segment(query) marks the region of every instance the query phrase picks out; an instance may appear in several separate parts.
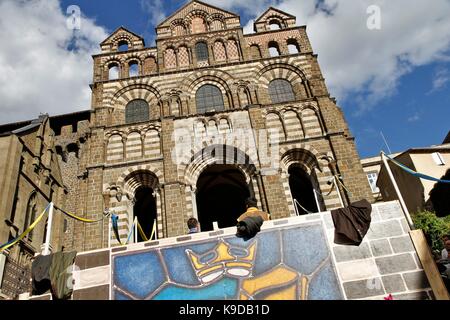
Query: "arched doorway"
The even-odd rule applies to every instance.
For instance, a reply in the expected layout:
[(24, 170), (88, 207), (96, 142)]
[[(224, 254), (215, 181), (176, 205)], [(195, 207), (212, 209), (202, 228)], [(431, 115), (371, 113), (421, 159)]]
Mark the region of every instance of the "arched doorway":
[[(133, 208), (133, 217), (137, 219), (145, 234), (148, 239), (151, 236), (154, 224), (154, 221), (157, 217), (157, 213), (156, 200), (153, 194), (153, 189), (146, 186), (142, 186), (136, 190), (135, 197), (135, 202)], [(138, 231), (137, 238), (138, 242), (144, 241), (140, 233)]]
[[(126, 208), (126, 212), (123, 217), (119, 212), (119, 218), (126, 219), (129, 228), (127, 233), (130, 232), (136, 217), (146, 236), (149, 240), (153, 230), (155, 218), (157, 220), (161, 219), (159, 198), (159, 182), (157, 177), (152, 171), (145, 169), (141, 169), (135, 170), (129, 169), (130, 173), (125, 176), (123, 184), (123, 191), (127, 196), (122, 198), (125, 202), (121, 204)], [(137, 236), (137, 242), (145, 240), (138, 231)], [(120, 235), (122, 242), (126, 241), (127, 234)], [(158, 232), (157, 226), (154, 233)]]
[(299, 166), (291, 165), (288, 170), (289, 176), (289, 183), (292, 196), (294, 203), (298, 210), (299, 214), (306, 214), (308, 213), (305, 209), (311, 212), (318, 212), (316, 200), (314, 193), (314, 189), (313, 185), (311, 181), (311, 177)]
[(251, 190), (246, 181), (244, 174), (234, 165), (215, 164), (206, 168), (200, 175), (197, 182), (197, 196), (196, 194), (198, 219), (200, 223), (202, 231), (208, 231), (213, 230), (213, 222), (217, 221), (219, 228), (223, 228), (235, 226), (239, 215), (245, 212), (245, 201), (250, 195)]

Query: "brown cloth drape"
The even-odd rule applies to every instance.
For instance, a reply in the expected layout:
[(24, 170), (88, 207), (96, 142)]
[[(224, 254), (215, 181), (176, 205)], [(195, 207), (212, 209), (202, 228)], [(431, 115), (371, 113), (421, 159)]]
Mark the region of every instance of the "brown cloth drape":
[(359, 246), (370, 227), (372, 206), (366, 199), (351, 203), (348, 207), (332, 210), (331, 213), (335, 228), (334, 243), (344, 245), (350, 245)]

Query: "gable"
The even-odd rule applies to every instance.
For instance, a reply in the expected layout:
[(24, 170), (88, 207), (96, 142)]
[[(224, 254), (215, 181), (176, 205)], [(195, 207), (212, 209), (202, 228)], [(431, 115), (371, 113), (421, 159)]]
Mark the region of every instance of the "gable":
[(102, 51), (108, 50), (117, 50), (121, 42), (125, 42), (128, 44), (129, 48), (134, 49), (143, 48), (145, 45), (144, 39), (140, 36), (130, 31), (123, 27), (120, 27), (115, 31), (106, 39), (100, 44)]
[(224, 19), (235, 18), (239, 19), (239, 16), (233, 13), (199, 1), (191, 1), (184, 6), (179, 9), (165, 20), (158, 25), (157, 28), (169, 27), (175, 22), (179, 20), (184, 20), (192, 18), (192, 16), (200, 15), (207, 19), (214, 16), (219, 16)]
[(278, 9), (273, 7), (271, 7), (263, 13), (255, 22), (256, 23), (264, 22), (271, 18), (276, 17), (282, 20), (296, 19), (296, 17)]

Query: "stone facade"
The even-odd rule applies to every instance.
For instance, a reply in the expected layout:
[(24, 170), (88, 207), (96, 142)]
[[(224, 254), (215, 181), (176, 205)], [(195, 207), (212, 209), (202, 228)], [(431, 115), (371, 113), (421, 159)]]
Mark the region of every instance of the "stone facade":
[[(330, 210), (363, 198), (371, 199), (371, 193), (356, 150), (354, 141), (341, 111), (328, 91), (315, 54), (312, 49), (304, 26), (296, 27), (295, 17), (271, 7), (256, 21), (254, 34), (244, 34), (237, 15), (197, 1), (191, 1), (156, 27), (157, 47), (146, 47), (143, 38), (121, 27), (100, 44), (102, 52), (94, 57), (91, 109), (87, 111), (49, 118), (65, 192), (62, 196), (64, 209), (80, 217), (102, 221), (89, 224), (65, 218), (58, 222), (62, 233), (61, 243), (65, 248), (80, 251), (99, 249), (119, 244), (111, 232), (109, 219), (104, 218), (105, 208), (119, 216), (118, 228), (121, 241), (125, 241), (133, 223), (137, 192), (146, 187), (154, 201), (157, 239), (178, 236), (187, 233), (186, 221), (192, 216), (200, 218), (198, 206), (200, 176), (213, 167), (235, 168), (242, 177), (242, 183), (258, 201), (258, 205), (275, 219), (295, 216), (298, 212), (293, 195), (291, 169), (296, 168), (305, 176), (318, 212)], [(219, 93), (220, 106), (203, 108), (199, 103), (199, 92), (207, 86)], [(275, 81), (287, 83), (280, 100), (274, 99)], [(24, 143), (34, 143), (34, 137), (24, 138)], [(140, 112), (129, 112), (133, 107)]]
[[(181, 235), (187, 231), (186, 222), (189, 217), (196, 216), (197, 179), (207, 167), (224, 160), (241, 171), (262, 208), (270, 212), (275, 219), (297, 214), (291, 195), (288, 170), (292, 166), (299, 166), (308, 174), (317, 193), (322, 195), (318, 201), (321, 210), (329, 210), (352, 201), (371, 196), (351, 134), (340, 109), (328, 93), (316, 56), (313, 52), (304, 27), (295, 27), (295, 18), (272, 7), (256, 22), (256, 34), (244, 35), (237, 15), (193, 0), (157, 27), (157, 47), (147, 48), (142, 38), (122, 27), (117, 30), (101, 44), (102, 52), (94, 57), (94, 69), (92, 89), (92, 105), (88, 130), (74, 134), (69, 129), (56, 136), (65, 182), (69, 189), (67, 209), (80, 216), (92, 219), (100, 219), (106, 207), (118, 215), (120, 239), (125, 240), (132, 224), (135, 192), (142, 186), (152, 188), (156, 204), (157, 238)], [(90, 250), (118, 244), (114, 238), (109, 239), (107, 219), (102, 223), (86, 225), (70, 220), (64, 245), (79, 250)], [(197, 91), (207, 83), (219, 89), (223, 98), (223, 111), (197, 113)], [(277, 79), (286, 79), (292, 86), (294, 97), (291, 101), (273, 103), (269, 91), (270, 82)], [(126, 107), (135, 100), (144, 100), (149, 106), (147, 121), (127, 123)], [(234, 156), (211, 156), (205, 159), (203, 150), (224, 144), (247, 161), (240, 164)], [(200, 42), (206, 43), (207, 59), (198, 60), (196, 45)], [(330, 182), (334, 175), (339, 175), (348, 192), (339, 184), (330, 192)], [(269, 142), (270, 152), (266, 154), (260, 147), (265, 138)], [(271, 56), (268, 48), (275, 45), (278, 49), (279, 56)], [(180, 134), (189, 146), (180, 150)], [(130, 74), (131, 65), (138, 65), (138, 74)], [(272, 23), (280, 24), (278, 30), (269, 29)], [(288, 47), (294, 45), (298, 52), (292, 53)], [(85, 126), (82, 121), (72, 127)], [(127, 50), (119, 50), (126, 43)], [(251, 133), (236, 137), (241, 132)]]

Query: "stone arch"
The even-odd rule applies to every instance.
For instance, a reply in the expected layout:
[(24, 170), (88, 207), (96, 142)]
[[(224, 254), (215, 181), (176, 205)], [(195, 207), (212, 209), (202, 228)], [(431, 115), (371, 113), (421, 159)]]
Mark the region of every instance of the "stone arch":
[[(248, 183), (256, 172), (257, 168), (248, 153), (230, 145), (222, 145), (212, 144), (199, 150), (193, 151), (192, 150), (190, 159), (184, 163), (184, 167), (182, 170), (184, 173), (184, 177), (186, 184), (195, 185), (202, 171), (208, 166), (219, 163), (234, 164), (243, 173)], [(213, 155), (213, 150), (220, 150), (225, 147), (230, 149), (218, 153)]]
[(121, 109), (125, 109), (125, 106), (131, 101), (137, 99), (142, 99), (148, 102), (150, 106), (156, 105), (161, 97), (157, 89), (150, 85), (142, 83), (135, 83), (126, 86), (116, 92), (113, 96), (110, 103), (109, 107), (115, 107)]
[[(162, 171), (151, 164), (147, 164), (145, 165), (133, 166), (126, 169), (119, 177), (116, 183), (116, 185), (126, 192), (131, 190), (127, 186), (126, 184), (133, 172), (149, 172), (156, 177), (159, 184), (164, 184), (164, 176)], [(129, 195), (131, 199), (133, 195), (129, 194)]]
[(267, 88), (269, 83), (273, 80), (278, 78), (285, 79), (291, 82), (293, 86), (299, 83), (306, 83), (307, 79), (303, 71), (293, 66), (286, 63), (273, 63), (263, 67), (256, 73), (256, 77), (260, 82), (263, 87)]

